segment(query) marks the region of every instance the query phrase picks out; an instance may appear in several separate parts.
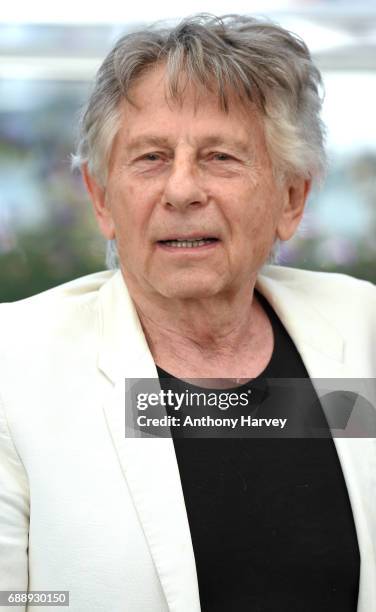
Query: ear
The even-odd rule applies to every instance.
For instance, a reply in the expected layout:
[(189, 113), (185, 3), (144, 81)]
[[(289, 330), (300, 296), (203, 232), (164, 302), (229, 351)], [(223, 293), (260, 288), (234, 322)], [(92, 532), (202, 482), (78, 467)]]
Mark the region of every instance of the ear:
[(276, 230), (277, 238), (283, 241), (289, 240), (295, 233), (303, 215), (305, 204), (311, 188), (312, 181), (301, 178), (297, 178), (297, 179), (286, 181), (283, 206), (280, 215)]
[(106, 193), (106, 189), (100, 186), (98, 182), (89, 172), (87, 164), (83, 164), (81, 169), (84, 183), (90, 197), (99, 228), (101, 232), (107, 240), (115, 239), (115, 229), (110, 209), (107, 200)]

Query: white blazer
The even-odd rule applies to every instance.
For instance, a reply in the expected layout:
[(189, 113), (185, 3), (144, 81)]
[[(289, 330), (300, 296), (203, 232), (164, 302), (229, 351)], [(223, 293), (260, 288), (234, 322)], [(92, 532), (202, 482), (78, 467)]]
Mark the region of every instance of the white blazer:
[[(193, 549), (172, 439), (126, 439), (124, 433), (124, 378), (157, 378), (156, 368), (137, 315), (120, 272), (105, 272), (87, 276), (29, 299), (0, 306), (0, 590), (66, 590), (70, 592), (70, 612), (200, 612), (200, 606)], [(375, 378), (376, 362), (375, 289), (371, 284), (340, 275), (316, 273), (268, 265), (259, 276), (257, 286), (272, 305), (297, 346), (311, 378)], [(376, 611), (376, 439), (335, 439), (335, 443), (349, 492), (361, 554), (361, 568), (358, 612)], [(57, 609), (37, 606), (17, 608), (33, 612)]]

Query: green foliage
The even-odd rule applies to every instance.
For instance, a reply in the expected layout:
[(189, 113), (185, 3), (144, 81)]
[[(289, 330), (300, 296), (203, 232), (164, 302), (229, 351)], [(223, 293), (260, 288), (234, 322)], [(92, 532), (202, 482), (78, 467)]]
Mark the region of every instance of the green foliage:
[(105, 242), (99, 238), (92, 227), (80, 224), (73, 224), (69, 227), (62, 227), (48, 223), (33, 231), (21, 231), (17, 236), (17, 244), (16, 248), (0, 256), (0, 301), (12, 301), (30, 296), (80, 276), (94, 272), (105, 268)]

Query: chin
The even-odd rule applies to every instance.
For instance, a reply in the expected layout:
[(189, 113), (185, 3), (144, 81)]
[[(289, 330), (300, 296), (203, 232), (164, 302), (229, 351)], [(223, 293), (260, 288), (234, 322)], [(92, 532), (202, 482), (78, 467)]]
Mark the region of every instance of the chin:
[(192, 278), (188, 280), (176, 279), (170, 283), (163, 283), (163, 286), (158, 287), (158, 292), (165, 297), (179, 299), (202, 299), (212, 297), (218, 294), (222, 287), (222, 283), (219, 283), (217, 278), (215, 282), (213, 279), (194, 279)]

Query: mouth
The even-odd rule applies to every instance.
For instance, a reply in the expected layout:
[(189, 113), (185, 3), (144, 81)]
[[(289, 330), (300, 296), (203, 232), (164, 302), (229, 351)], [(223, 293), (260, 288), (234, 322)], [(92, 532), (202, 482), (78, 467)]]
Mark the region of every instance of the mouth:
[(156, 243), (162, 246), (173, 249), (180, 248), (185, 248), (194, 249), (206, 247), (215, 243), (219, 242), (218, 238), (213, 237), (209, 236), (202, 236), (195, 238), (179, 238), (175, 237), (170, 239), (160, 240)]

